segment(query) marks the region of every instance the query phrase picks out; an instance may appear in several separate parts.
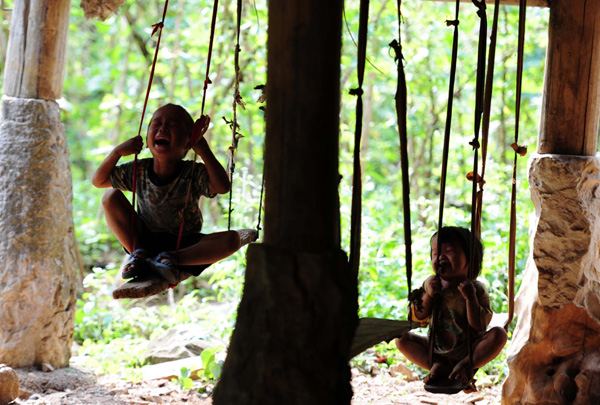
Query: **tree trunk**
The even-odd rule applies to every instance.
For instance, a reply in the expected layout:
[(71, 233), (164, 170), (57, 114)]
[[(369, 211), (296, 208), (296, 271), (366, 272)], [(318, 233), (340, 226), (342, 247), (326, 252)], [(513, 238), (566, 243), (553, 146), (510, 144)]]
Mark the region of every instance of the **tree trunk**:
[(78, 283), (76, 268), (77, 264), (72, 214), (72, 195), (69, 156), (64, 128), (60, 121), (60, 108), (54, 99), (61, 98), (70, 5), (70, 0), (22, 0), (14, 3), (5, 72), (0, 133), (0, 227), (3, 235), (0, 239), (0, 338), (0, 362), (16, 367), (47, 363), (55, 367), (68, 366), (73, 338), (76, 287)]
[(357, 322), (357, 280), (351, 276), (345, 253), (340, 249), (339, 179), (338, 160), (341, 30), (342, 4), (340, 0), (325, 2), (318, 0), (290, 0), (269, 3), (267, 122), (265, 169), (266, 186), (264, 243), (249, 246), (246, 279), (236, 325), (221, 378), (214, 395), (214, 404), (349, 404), (351, 399), (350, 372), (347, 358)]

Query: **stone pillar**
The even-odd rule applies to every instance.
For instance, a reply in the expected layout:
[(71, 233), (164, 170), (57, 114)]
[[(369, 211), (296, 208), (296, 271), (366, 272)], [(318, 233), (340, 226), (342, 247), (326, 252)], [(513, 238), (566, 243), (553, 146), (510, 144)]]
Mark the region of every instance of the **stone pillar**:
[(73, 339), (77, 266), (72, 213), (72, 193), (69, 155), (64, 128), (60, 120), (60, 109), (56, 101), (62, 94), (69, 20), (70, 0), (23, 0), (14, 3), (5, 69), (0, 129), (0, 259), (0, 362), (16, 367), (47, 363), (56, 368), (68, 366)]
[(64, 129), (60, 121), (60, 109), (55, 101), (15, 98), (4, 96), (2, 100), (2, 120), (0, 124), (0, 228), (2, 232), (0, 239), (0, 356), (0, 362), (15, 368), (48, 362), (55, 368), (69, 365), (70, 349), (73, 341), (74, 317), (76, 306), (77, 264), (72, 216), (72, 194), (69, 156)]
[(535, 210), (530, 229), (531, 251), (516, 303), (517, 323), (508, 352), (509, 376), (503, 387), (503, 404), (600, 404), (600, 386), (597, 382), (600, 377), (600, 231), (600, 156), (532, 155), (530, 160), (529, 183)]

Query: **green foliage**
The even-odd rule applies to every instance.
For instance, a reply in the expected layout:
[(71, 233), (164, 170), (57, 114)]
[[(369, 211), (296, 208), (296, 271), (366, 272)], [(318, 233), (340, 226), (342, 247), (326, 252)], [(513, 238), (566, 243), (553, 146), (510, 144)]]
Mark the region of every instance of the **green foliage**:
[(182, 367), (180, 371), (180, 375), (176, 380), (176, 381), (179, 385), (181, 390), (188, 390), (192, 388), (193, 386), (193, 379), (191, 378), (192, 372), (193, 371), (186, 367)]
[(223, 347), (212, 347), (204, 350), (201, 353), (202, 365), (203, 363), (202, 373), (201, 377), (208, 380), (218, 380), (221, 375), (223, 363), (223, 359), (217, 355), (223, 352)]
[[(152, 111), (168, 101), (182, 104), (195, 116), (200, 115), (212, 2), (196, 0), (172, 2), (166, 19), (156, 72), (146, 116), (142, 117), (143, 104), (156, 37), (150, 37), (151, 25), (160, 20), (162, 4), (131, 0), (105, 22), (86, 20), (77, 2), (72, 3), (67, 62), (63, 98), (59, 102), (71, 155), (73, 186), (73, 218), (85, 272), (84, 289), (77, 302), (75, 340), (82, 345), (82, 354), (104, 372), (138, 368), (143, 341), (173, 325), (186, 322), (205, 322), (219, 335), (226, 338), (232, 331), (236, 312), (235, 304), (241, 296), (245, 266), (245, 250), (215, 265), (200, 277), (188, 280), (177, 289), (176, 304), (168, 305), (165, 294), (147, 300), (115, 301), (110, 297), (124, 252), (106, 226), (100, 205), (103, 191), (91, 187), (90, 178), (107, 153), (119, 143), (144, 131)], [(398, 24), (396, 2), (380, 0), (371, 3), (365, 93), (365, 121), (363, 125), (363, 221), (359, 303), (361, 316), (404, 318), (408, 291), (403, 236), (401, 176), (394, 96), (396, 91), (396, 65), (388, 44), (400, 36), (408, 87), (408, 117), (413, 255), (413, 287), (419, 286), (430, 273), (429, 238), (437, 227), (443, 134), (446, 121), (448, 81), (452, 30), (444, 22), (453, 17), (453, 3), (403, 1), (402, 24)], [(507, 312), (508, 215), (513, 152), (510, 146), (514, 134), (517, 8), (502, 6), (494, 78), (490, 142), (484, 198), (483, 241), (486, 249), (482, 277), (490, 290), (494, 312)], [(266, 49), (267, 15), (266, 2), (244, 3), (240, 61), (242, 69), (240, 91), (247, 109), (238, 108), (238, 120), (243, 137), (236, 153), (236, 171), (234, 176), (232, 228), (254, 228), (257, 222), (263, 173), (264, 119), (256, 85), (266, 84)], [(465, 178), (472, 156), (474, 77), (478, 20), (472, 4), (461, 4), (459, 51), (444, 223), (470, 226), (470, 184)], [(233, 91), (234, 1), (220, 6), (205, 112), (214, 118), (207, 138), (219, 160), (225, 162), (232, 132), (223, 118), (231, 120)], [(356, 44), (358, 25), (358, 3), (345, 3), (341, 73), (340, 152), (339, 158), (342, 247), (348, 249), (349, 237), (355, 98), (347, 93), (356, 85)], [(534, 151), (540, 112), (548, 11), (529, 7), (519, 142)], [(518, 206), (517, 269), (523, 271), (528, 253), (528, 215), (533, 211), (527, 190), (526, 159), (518, 159)], [(228, 197), (202, 202), (206, 232), (227, 229)], [(205, 360), (204, 378), (219, 378), (220, 364), (213, 355)], [(235, 303), (218, 314), (205, 313), (203, 303), (215, 301)], [(489, 374), (501, 375), (495, 362)], [(9, 24), (5, 17), (0, 28), (6, 32)], [(188, 384), (183, 371), (180, 384)]]

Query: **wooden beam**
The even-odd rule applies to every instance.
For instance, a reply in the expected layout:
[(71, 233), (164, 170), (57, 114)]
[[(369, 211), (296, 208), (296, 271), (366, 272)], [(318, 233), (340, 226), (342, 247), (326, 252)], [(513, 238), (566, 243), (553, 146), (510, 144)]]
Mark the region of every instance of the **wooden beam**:
[[(549, 0), (527, 0), (527, 7), (549, 7)], [(519, 0), (500, 0), (500, 5), (504, 5), (517, 6), (520, 4)], [(424, 0), (427, 1), (450, 2), (455, 3), (456, 0)], [(494, 0), (487, 0), (486, 3), (488, 7), (494, 5)], [(459, 0), (463, 3), (468, 3), (472, 4), (472, 0)]]
[(593, 156), (597, 150), (598, 128), (600, 116), (600, 1), (575, 0), (565, 1), (552, 1), (550, 9), (549, 34), (540, 129), (538, 143), (538, 153)]

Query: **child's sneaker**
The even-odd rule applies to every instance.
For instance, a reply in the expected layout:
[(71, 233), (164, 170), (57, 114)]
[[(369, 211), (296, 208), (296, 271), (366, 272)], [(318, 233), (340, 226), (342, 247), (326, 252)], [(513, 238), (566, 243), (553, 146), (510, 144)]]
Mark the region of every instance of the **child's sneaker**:
[(130, 279), (141, 275), (147, 273), (148, 267), (147, 263), (148, 255), (147, 251), (141, 248), (133, 251), (130, 255), (128, 261), (125, 265), (122, 272), (122, 279)]
[(175, 266), (174, 255), (169, 252), (162, 252), (154, 258), (147, 258), (146, 260), (149, 265), (151, 270), (160, 276), (164, 279), (171, 285), (176, 285), (178, 281), (178, 271)]

